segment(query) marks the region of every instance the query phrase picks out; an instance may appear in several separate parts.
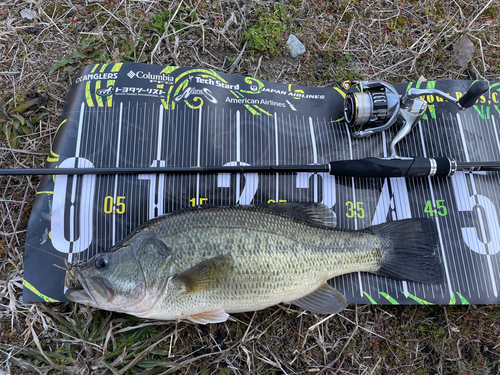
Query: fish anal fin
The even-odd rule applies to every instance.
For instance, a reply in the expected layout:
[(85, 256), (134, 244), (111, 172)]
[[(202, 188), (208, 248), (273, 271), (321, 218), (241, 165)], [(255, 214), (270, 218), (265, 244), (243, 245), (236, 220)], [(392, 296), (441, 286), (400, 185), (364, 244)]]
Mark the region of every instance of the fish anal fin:
[(234, 262), (231, 255), (222, 255), (207, 260), (200, 263), (181, 273), (174, 278), (172, 282), (179, 284), (184, 293), (193, 293), (206, 291), (212, 289), (218, 285), (220, 285), (220, 281), (228, 277), (232, 273)]
[(221, 307), (216, 309), (212, 310), (192, 315), (188, 316), (187, 319), (195, 323), (201, 324), (214, 323), (218, 323), (226, 321), (229, 316)]
[(344, 295), (326, 283), (324, 283), (317, 289), (311, 293), (299, 299), (289, 302), (314, 313), (327, 314), (335, 314), (345, 309), (347, 305), (347, 301)]

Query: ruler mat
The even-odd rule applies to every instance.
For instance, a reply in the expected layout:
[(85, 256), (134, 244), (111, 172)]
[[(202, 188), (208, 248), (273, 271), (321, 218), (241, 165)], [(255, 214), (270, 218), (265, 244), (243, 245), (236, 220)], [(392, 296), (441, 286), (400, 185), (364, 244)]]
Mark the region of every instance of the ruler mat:
[[(446, 283), (438, 286), (398, 281), (363, 273), (345, 275), (329, 281), (353, 303), (407, 304), (499, 304), (500, 198), (500, 175), (496, 172), (457, 172), (452, 178), (370, 179), (337, 177), (322, 173), (173, 175), (153, 174), (125, 175), (44, 176), (40, 183), (28, 228), (25, 253), (24, 301), (64, 301), (64, 261), (84, 260), (111, 247), (147, 220), (178, 209), (201, 204), (228, 205), (267, 202), (321, 202), (329, 207), (337, 228), (360, 229), (380, 223), (408, 218), (430, 217), (438, 226), (440, 255), (446, 270)], [(323, 164), (330, 161), (387, 156), (389, 144), (397, 131), (396, 127), (362, 140), (352, 138), (343, 120), (343, 89), (306, 87), (226, 74), (207, 69), (125, 63), (90, 65), (78, 72), (67, 98), (46, 166), (59, 168), (254, 165), (286, 165)], [(489, 93), (479, 99), (474, 107), (460, 113), (455, 106), (431, 95), (425, 97), (429, 104), (423, 119), (397, 147), (399, 155), (431, 157), (449, 156), (459, 161), (500, 160), (499, 117), (500, 83), (493, 82)], [(436, 88), (456, 97), (463, 95), (472, 81), (429, 81), (394, 85), (400, 94), (411, 88)]]

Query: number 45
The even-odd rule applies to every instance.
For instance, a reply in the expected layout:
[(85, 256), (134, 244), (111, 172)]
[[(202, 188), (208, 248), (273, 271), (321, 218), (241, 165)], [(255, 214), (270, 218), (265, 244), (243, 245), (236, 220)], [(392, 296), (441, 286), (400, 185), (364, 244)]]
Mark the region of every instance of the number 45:
[[(432, 217), (436, 215), (442, 216), (446, 216), (447, 214), (447, 209), (445, 205), (444, 204), (444, 200), (436, 200), (435, 203), (435, 210), (434, 208), (432, 204), (432, 201), (428, 200), (425, 205), (424, 212), (429, 214)], [(436, 208), (437, 212), (437, 214), (435, 211)]]

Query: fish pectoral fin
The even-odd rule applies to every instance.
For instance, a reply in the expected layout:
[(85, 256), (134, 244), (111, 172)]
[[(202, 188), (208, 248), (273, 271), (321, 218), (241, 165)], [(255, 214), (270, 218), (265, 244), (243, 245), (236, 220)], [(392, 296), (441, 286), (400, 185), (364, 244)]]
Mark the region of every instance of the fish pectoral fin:
[(229, 316), (221, 307), (216, 309), (212, 310), (192, 315), (188, 316), (187, 319), (195, 323), (201, 324), (214, 323), (218, 323), (226, 321)]
[(190, 293), (203, 292), (211, 289), (218, 285), (232, 273), (234, 264), (232, 256), (228, 254), (215, 257), (202, 262), (181, 273), (174, 278), (171, 282), (178, 284), (185, 294)]
[(335, 314), (345, 309), (347, 305), (347, 301), (345, 296), (325, 282), (317, 289), (311, 293), (299, 299), (289, 302), (314, 313), (327, 314)]

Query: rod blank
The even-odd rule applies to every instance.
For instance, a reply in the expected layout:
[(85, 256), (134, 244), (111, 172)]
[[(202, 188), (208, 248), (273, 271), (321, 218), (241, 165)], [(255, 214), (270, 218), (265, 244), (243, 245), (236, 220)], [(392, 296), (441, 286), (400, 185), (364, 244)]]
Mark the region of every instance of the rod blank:
[(324, 165), (309, 165), (287, 166), (232, 166), (204, 167), (145, 167), (123, 168), (55, 168), (33, 169), (0, 169), (0, 175), (89, 175), (87, 174), (100, 175), (133, 174), (156, 174), (160, 173), (167, 174), (200, 174), (223, 173), (288, 173), (311, 172), (315, 173), (329, 172), (329, 164)]
[(104, 175), (147, 174), (203, 174), (226, 173), (298, 173), (302, 172), (315, 173), (327, 173), (337, 176), (372, 178), (408, 177), (444, 177), (451, 176), (456, 170), (469, 171), (500, 171), (500, 161), (476, 162), (457, 162), (453, 159), (445, 157), (437, 158), (426, 158), (416, 157), (414, 158), (388, 159), (378, 158), (369, 158), (354, 160), (333, 161), (327, 164), (317, 165), (293, 165), (271, 166), (205, 166), (183, 167), (144, 167), (122, 168), (55, 168), (33, 169), (0, 169), (0, 175)]

